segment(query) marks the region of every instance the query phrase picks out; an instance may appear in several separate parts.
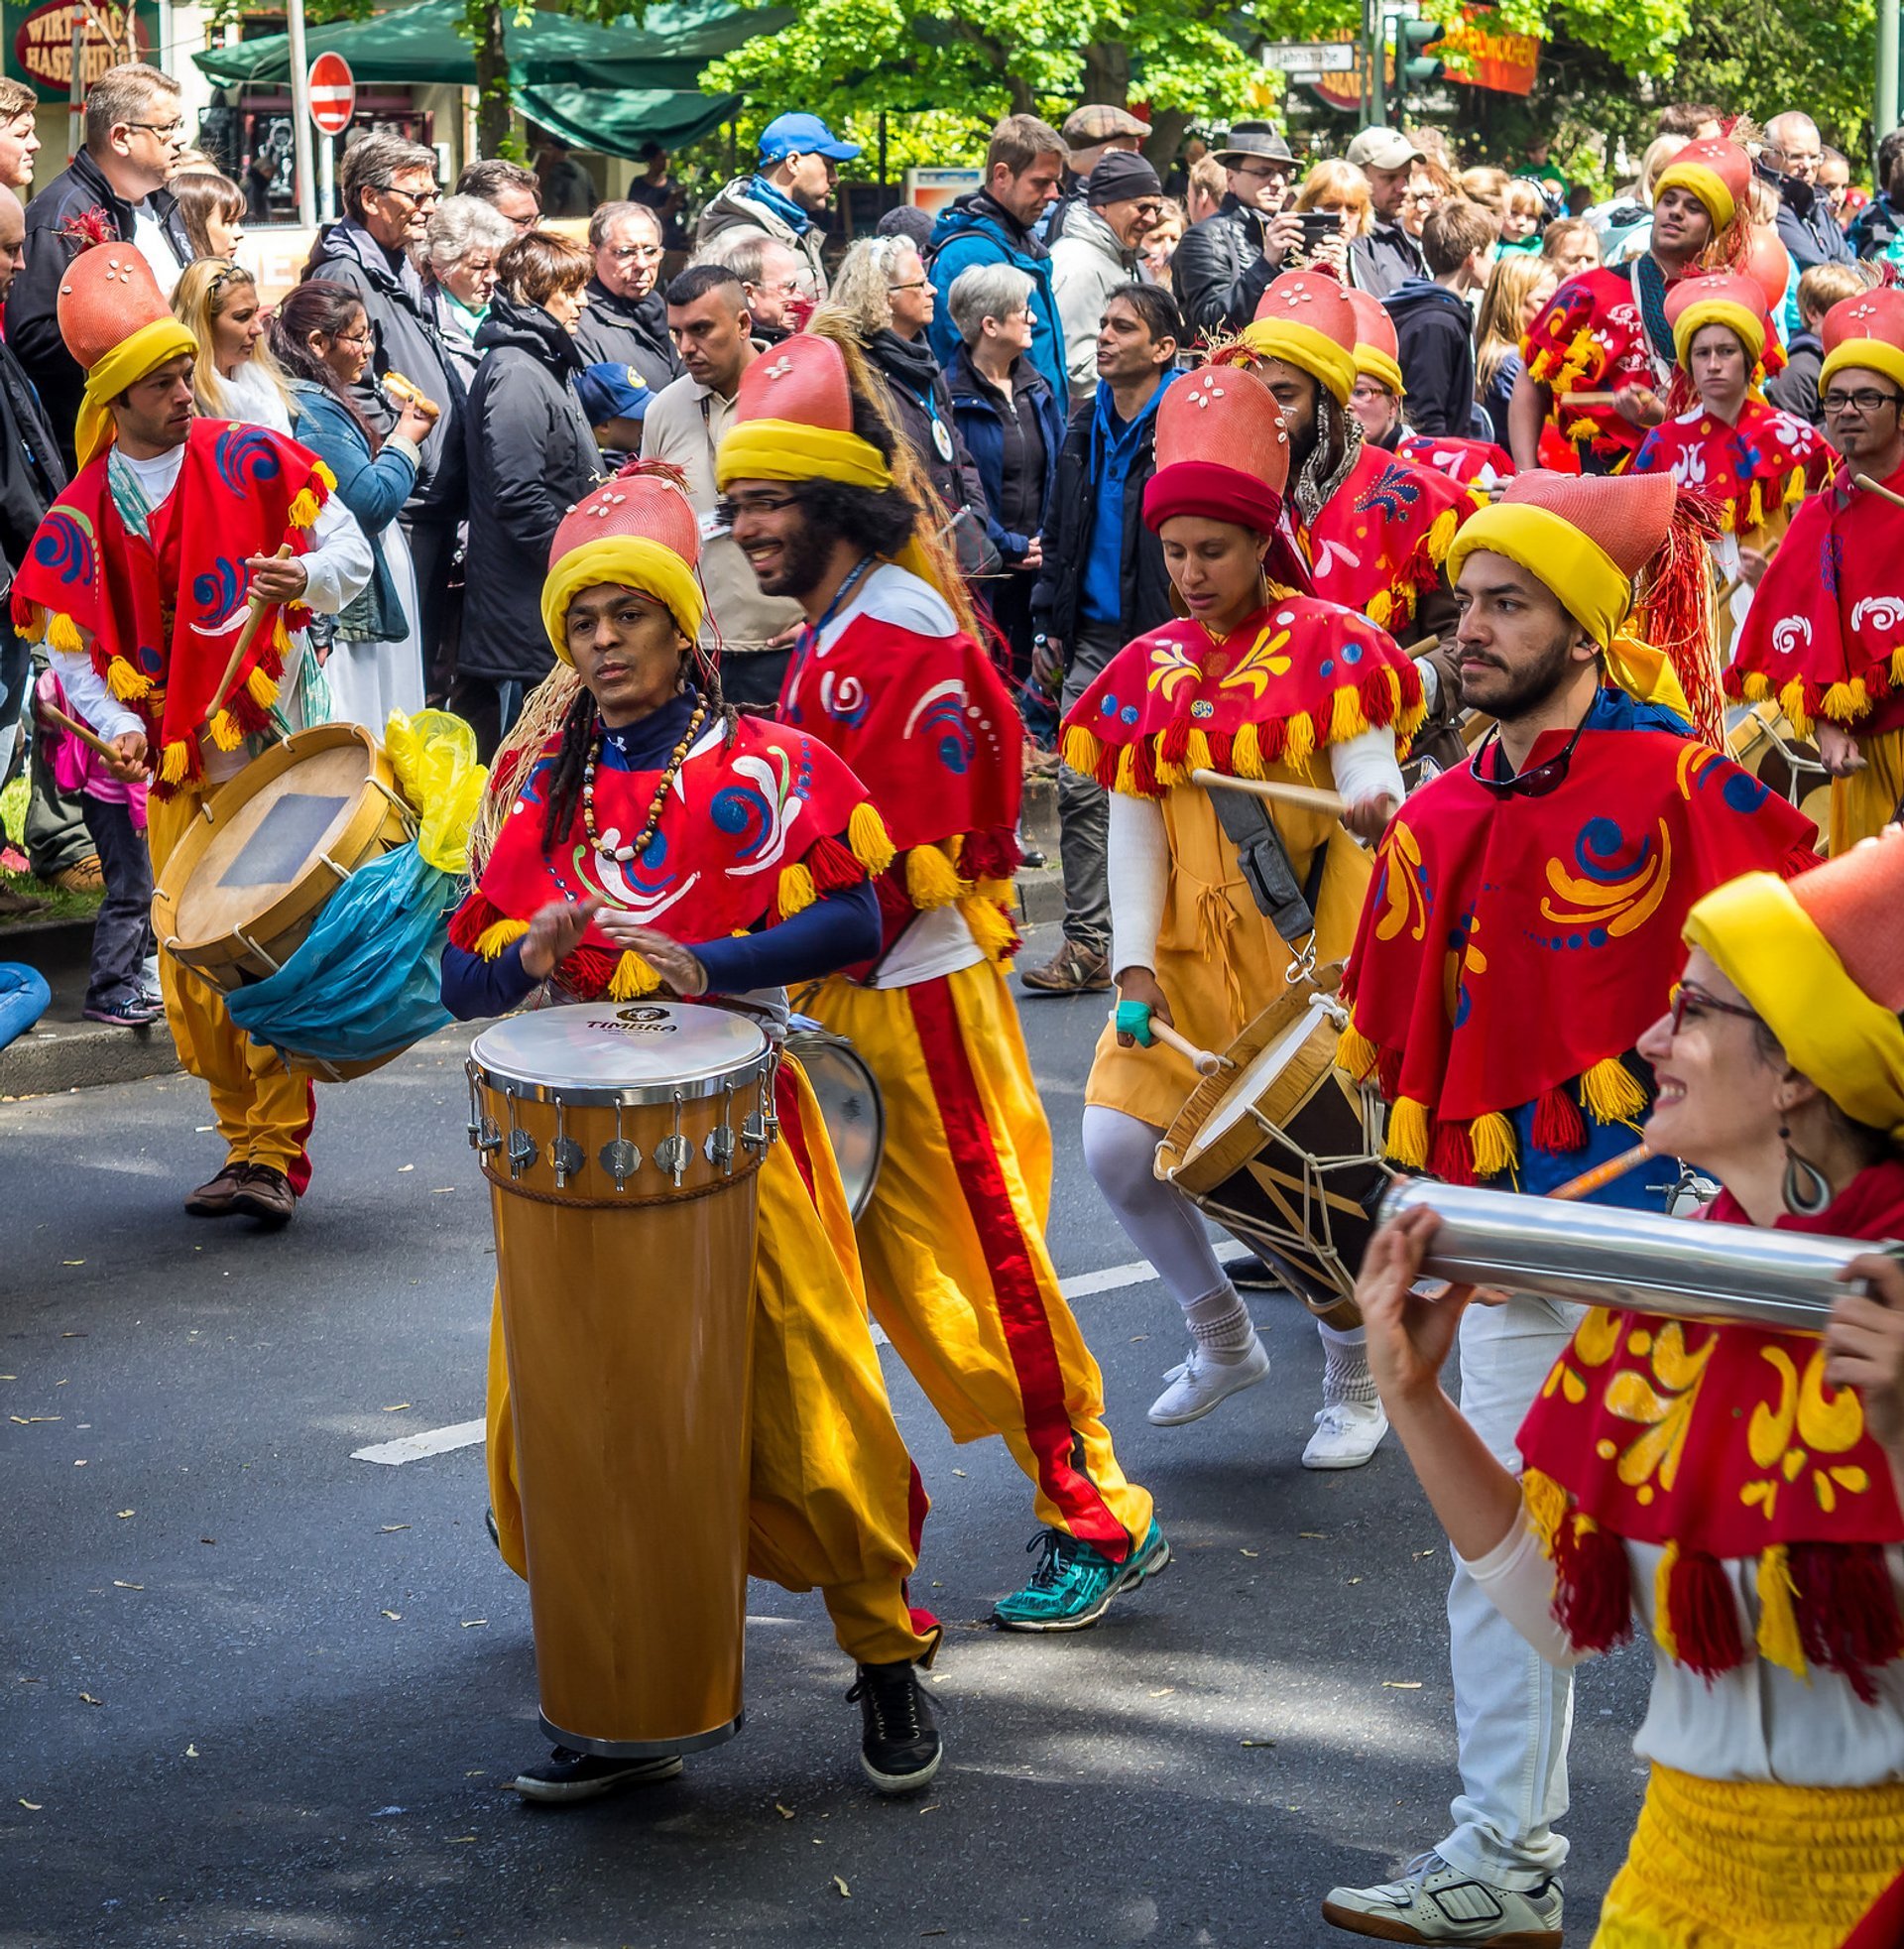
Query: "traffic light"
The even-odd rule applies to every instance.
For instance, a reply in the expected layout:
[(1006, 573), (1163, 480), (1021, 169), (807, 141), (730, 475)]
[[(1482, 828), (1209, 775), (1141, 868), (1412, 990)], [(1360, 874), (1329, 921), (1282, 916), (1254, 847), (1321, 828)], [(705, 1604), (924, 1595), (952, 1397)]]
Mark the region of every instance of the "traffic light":
[(1442, 78), (1446, 70), (1442, 59), (1432, 51), (1444, 40), (1449, 31), (1448, 25), (1427, 20), (1398, 17), (1393, 20), (1394, 58), (1393, 67), (1395, 104), (1392, 120), (1398, 127), (1404, 119), (1406, 104), (1410, 92)]

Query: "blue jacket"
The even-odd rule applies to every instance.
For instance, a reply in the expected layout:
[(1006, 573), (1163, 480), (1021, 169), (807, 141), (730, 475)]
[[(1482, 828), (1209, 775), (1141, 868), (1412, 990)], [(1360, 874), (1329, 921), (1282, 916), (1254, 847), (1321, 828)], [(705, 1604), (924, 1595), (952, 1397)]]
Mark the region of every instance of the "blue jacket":
[(325, 388), (298, 378), (291, 383), (294, 413), (294, 436), (325, 462), (337, 480), (336, 493), (371, 542), (374, 566), (371, 584), (340, 616), (341, 632), (348, 640), (401, 641), (409, 634), (409, 624), (379, 537), (404, 506), (415, 486), (417, 462), (405, 446), (387, 445), (373, 457), (367, 435), (345, 404)]
[(928, 330), (930, 344), (941, 365), (948, 368), (962, 340), (951, 318), (947, 294), (959, 274), (975, 265), (1005, 262), (1033, 278), (1030, 305), (1036, 320), (1028, 356), (1060, 399), (1067, 397), (1064, 341), (1052, 288), (1049, 252), (983, 190), (959, 199), (940, 215), (927, 245), (927, 267), (941, 298)]
[[(1033, 535), (1005, 528), (998, 519), (1004, 497), (1005, 404), (994, 389), (977, 378), (968, 351), (962, 344), (947, 376), (957, 425), (985, 487), (994, 543), (1010, 562), (1021, 559)], [(1013, 371), (1014, 394), (1029, 395), (1044, 438), (1045, 466), (1037, 507), (1048, 507), (1066, 431), (1065, 419), (1053, 390), (1043, 374), (1025, 358)]]

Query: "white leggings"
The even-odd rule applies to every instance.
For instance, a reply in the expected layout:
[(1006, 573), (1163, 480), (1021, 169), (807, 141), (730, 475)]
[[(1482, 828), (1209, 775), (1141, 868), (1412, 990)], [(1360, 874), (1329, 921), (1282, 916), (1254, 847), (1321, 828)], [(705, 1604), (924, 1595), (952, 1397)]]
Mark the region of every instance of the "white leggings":
[(1197, 1209), (1180, 1190), (1153, 1174), (1155, 1148), (1166, 1133), (1160, 1128), (1105, 1106), (1089, 1105), (1083, 1113), (1083, 1145), (1088, 1169), (1130, 1240), (1157, 1271), (1159, 1277), (1184, 1309), (1226, 1290), (1229, 1284)]

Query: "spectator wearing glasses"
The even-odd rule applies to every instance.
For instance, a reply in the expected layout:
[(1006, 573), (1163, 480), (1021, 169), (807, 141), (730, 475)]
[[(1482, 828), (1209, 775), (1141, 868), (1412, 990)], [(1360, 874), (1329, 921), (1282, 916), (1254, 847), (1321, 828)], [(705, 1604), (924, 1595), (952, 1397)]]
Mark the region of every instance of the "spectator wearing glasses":
[[(815, 295), (805, 258), (781, 242), (739, 227), (715, 237), (697, 256), (696, 263), (722, 266), (732, 271), (741, 282), (756, 340), (767, 345), (777, 344), (798, 329), (814, 306)], [(923, 217), (928, 231), (932, 221), (921, 212), (913, 212)]]
[(647, 388), (656, 391), (670, 383), (683, 369), (668, 332), (665, 302), (656, 285), (664, 252), (660, 220), (653, 208), (633, 200), (602, 203), (591, 215), (588, 236), (595, 267), (587, 288), (588, 306), (574, 335), (586, 363), (611, 363), (634, 368)]
[(1819, 263), (1850, 263), (1853, 254), (1818, 182), (1824, 151), (1816, 122), (1800, 111), (1789, 111), (1773, 116), (1765, 126), (1765, 145), (1759, 157), (1759, 169), (1779, 194), (1776, 231), (1801, 274)]
[(497, 265), (500, 256), (521, 232), (495, 205), (475, 194), (459, 193), (444, 199), (431, 216), (426, 229), (423, 280), (446, 353), (455, 361), (465, 385), (473, 378), (481, 357), (473, 339), (486, 317), (498, 278)]
[(85, 377), (64, 346), (56, 318), (59, 287), (71, 258), (103, 225), (103, 238), (132, 244), (152, 267), (160, 288), (168, 297), (193, 252), (175, 198), (166, 186), (176, 156), (184, 145), (185, 129), (178, 82), (151, 65), (128, 63), (108, 68), (88, 91), (84, 111), (84, 146), (73, 162), (31, 200), (26, 209), (26, 261), (6, 300), (6, 338), (40, 393), (70, 471), (74, 464), (74, 428)]
[(1401, 229), (1419, 245), (1427, 219), (1450, 195), (1451, 185), (1438, 166), (1425, 159), (1413, 167), (1403, 193), (1397, 220)]
[(1180, 242), (1171, 267), (1177, 295), (1192, 332), (1237, 331), (1251, 321), (1259, 296), (1301, 241), (1301, 225), (1281, 208), (1297, 166), (1285, 138), (1264, 122), (1241, 122), (1232, 129), (1228, 143), (1213, 153), (1226, 175), (1227, 188), (1216, 212), (1193, 225)]
[(503, 157), (484, 158), (465, 167), (457, 181), (454, 193), (458, 196), (477, 196), (495, 208), (520, 235), (537, 226), (542, 212), (541, 183), (534, 171)]
[(1099, 386), (1095, 334), (1108, 295), (1130, 281), (1151, 282), (1141, 265), (1141, 244), (1162, 208), (1161, 183), (1149, 162), (1133, 151), (1114, 150), (1098, 161), (1085, 185), (1082, 205), (1067, 218), (1063, 234), (1051, 247), (1052, 284), (1064, 342), (1070, 399), (1075, 405), (1096, 399)]
[(382, 438), (395, 429), (401, 410), (380, 383), (392, 371), (411, 381), (441, 410), (434, 426), (421, 443), (418, 476), (401, 517), (411, 550), (417, 584), (419, 640), (432, 692), (444, 679), (448, 593), (468, 497), (462, 413), (465, 386), (459, 365), (445, 344), (435, 307), (412, 259), (427, 251), (428, 225), (440, 202), (433, 150), (394, 134), (367, 137), (344, 153), (337, 182), (344, 218), (321, 234), (303, 274), (354, 286), (362, 299), (377, 344), (353, 395), (370, 428)]

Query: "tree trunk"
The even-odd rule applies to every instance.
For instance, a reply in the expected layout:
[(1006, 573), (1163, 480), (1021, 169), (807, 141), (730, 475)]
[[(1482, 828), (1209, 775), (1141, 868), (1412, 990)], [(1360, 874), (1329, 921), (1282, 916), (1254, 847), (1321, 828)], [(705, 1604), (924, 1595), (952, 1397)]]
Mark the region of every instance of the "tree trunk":
[(468, 0), (464, 15), (464, 31), (473, 44), (475, 73), (478, 92), (477, 135), (481, 155), (488, 157), (505, 153), (512, 125), (502, 0)]
[(1083, 86), (1081, 104), (1106, 104), (1122, 107), (1127, 104), (1130, 82), (1130, 59), (1128, 47), (1121, 43), (1091, 43), (1081, 50), (1083, 64)]
[(1173, 167), (1185, 133), (1194, 118), (1188, 110), (1160, 110), (1152, 107), (1150, 124), (1151, 133), (1142, 145), (1143, 154), (1156, 170), (1160, 178), (1166, 178)]
[(1009, 112), (1015, 115), (1035, 115), (1037, 111), (1036, 97), (1029, 83), (1016, 74), (1008, 72), (1003, 78), (1010, 92), (1011, 106)]

